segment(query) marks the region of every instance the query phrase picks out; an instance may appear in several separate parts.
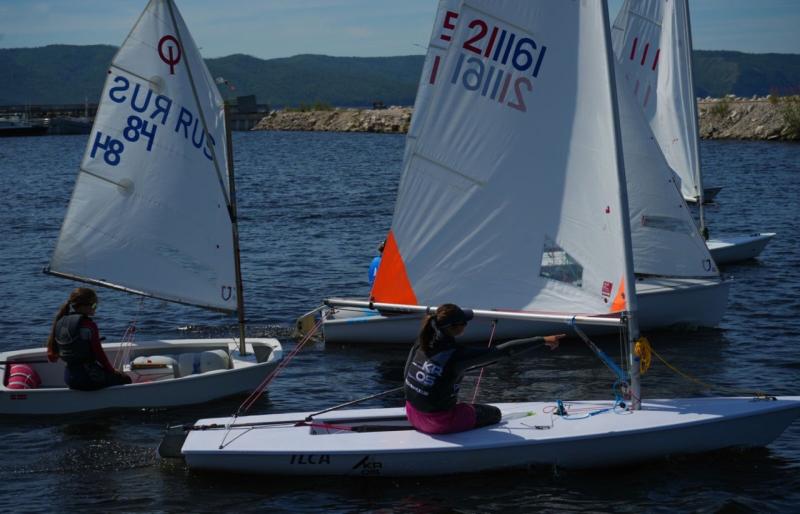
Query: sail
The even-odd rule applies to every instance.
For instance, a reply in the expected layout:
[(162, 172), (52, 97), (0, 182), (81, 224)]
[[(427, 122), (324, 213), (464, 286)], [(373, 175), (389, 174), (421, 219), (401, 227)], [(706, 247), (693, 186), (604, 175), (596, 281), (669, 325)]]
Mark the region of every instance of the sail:
[(616, 58), (621, 67), (621, 76), (627, 81), (644, 113), (669, 165), (680, 176), (682, 193), (685, 198), (695, 200), (701, 198), (702, 186), (699, 163), (696, 103), (691, 76), (691, 43), (689, 31), (688, 7), (685, 0), (626, 0), (621, 9), (612, 27), (613, 44)]
[(236, 311), (235, 269), (231, 220), (229, 210), (223, 101), (184, 22), (171, 0), (151, 0), (110, 64), (97, 114), (50, 266), (52, 273), (158, 298), (225, 311)]
[(441, 58), (435, 78), (424, 72), (421, 81), (429, 81), (429, 90), (415, 106), (415, 142), (407, 150), (391, 229), (371, 295), (378, 302), (437, 304), (450, 301), (480, 308), (598, 314), (624, 310), (625, 235), (615, 135), (615, 121), (602, 2), (473, 0), (461, 4), (456, 17), (436, 17), (439, 24), (448, 18), (456, 27), (448, 29), (449, 45), (427, 55)]
[(680, 180), (667, 163), (658, 144), (654, 138), (630, 84), (621, 77), (620, 65), (617, 63), (617, 94), (620, 118), (621, 136), (626, 177), (635, 274), (667, 277), (718, 278), (719, 272), (681, 194), (679, 187)]

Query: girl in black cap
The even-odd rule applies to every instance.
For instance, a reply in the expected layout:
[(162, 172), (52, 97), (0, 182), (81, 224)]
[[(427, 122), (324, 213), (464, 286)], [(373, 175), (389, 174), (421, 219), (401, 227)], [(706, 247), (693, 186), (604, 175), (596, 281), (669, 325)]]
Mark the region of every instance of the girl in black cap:
[(474, 316), (471, 310), (464, 310), (453, 304), (442, 304), (435, 313), (426, 317), (417, 341), (410, 351), (405, 368), (405, 390), (407, 418), (418, 431), (440, 434), (458, 432), (498, 423), (501, 419), (501, 411), (492, 405), (458, 403), (458, 393), (461, 381), (467, 371), (494, 363), (503, 358), (515, 357), (543, 343), (552, 349), (557, 348), (564, 334), (509, 341), (495, 347), (482, 349), (465, 347), (457, 344), (455, 338), (463, 333), (469, 320)]

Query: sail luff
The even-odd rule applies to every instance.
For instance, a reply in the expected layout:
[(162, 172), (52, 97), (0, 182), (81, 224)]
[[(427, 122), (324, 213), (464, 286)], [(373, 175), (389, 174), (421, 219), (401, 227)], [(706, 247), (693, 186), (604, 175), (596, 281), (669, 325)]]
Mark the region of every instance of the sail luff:
[(686, 42), (684, 56), (684, 60), (687, 64), (687, 70), (688, 82), (687, 87), (690, 94), (689, 105), (694, 131), (694, 141), (692, 155), (692, 163), (695, 179), (698, 208), (699, 212), (701, 232), (705, 238), (707, 234), (704, 213), (704, 188), (702, 178), (700, 159), (700, 152), (698, 139), (699, 135), (699, 126), (696, 96), (694, 88), (693, 69), (693, 44), (688, 0), (675, 0), (682, 1), (682, 19), (678, 21), (686, 21), (680, 25), (684, 28), (684, 34)]
[(625, 285), (624, 289), (625, 293), (628, 329), (627, 354), (631, 383), (631, 409), (638, 410), (641, 406), (641, 390), (638, 360), (633, 351), (633, 347), (639, 336), (638, 321), (637, 317), (638, 305), (635, 289), (635, 280), (630, 218), (620, 122), (615, 71), (615, 58), (612, 47), (608, 16), (607, 1), (603, 0), (602, 13), (605, 39), (608, 81), (610, 87), (613, 118), (616, 166), (617, 172), (621, 222), (623, 230)]

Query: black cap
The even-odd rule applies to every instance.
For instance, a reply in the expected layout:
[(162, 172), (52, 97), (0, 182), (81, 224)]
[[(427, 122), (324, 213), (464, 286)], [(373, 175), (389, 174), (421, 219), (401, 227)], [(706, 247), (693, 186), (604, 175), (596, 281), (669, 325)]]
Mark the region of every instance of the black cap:
[(475, 316), (471, 309), (462, 309), (458, 307), (449, 311), (446, 316), (441, 319), (437, 318), (436, 325), (440, 328), (448, 327), (449, 326), (465, 324)]

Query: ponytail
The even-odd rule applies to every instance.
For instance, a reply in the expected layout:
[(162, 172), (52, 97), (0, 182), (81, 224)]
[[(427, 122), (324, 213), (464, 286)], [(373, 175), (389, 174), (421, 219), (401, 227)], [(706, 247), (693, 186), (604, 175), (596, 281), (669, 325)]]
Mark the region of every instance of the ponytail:
[(435, 323), (434, 319), (436, 315), (426, 315), (423, 321), (422, 327), (418, 336), (420, 347), (425, 354), (429, 355), (432, 349), (432, 343), (436, 333)]
[(58, 351), (55, 338), (56, 328), (58, 321), (69, 313), (70, 307), (70, 302), (65, 302), (58, 310), (54, 319), (49, 336), (47, 340), (47, 360), (54, 363), (58, 358)]

